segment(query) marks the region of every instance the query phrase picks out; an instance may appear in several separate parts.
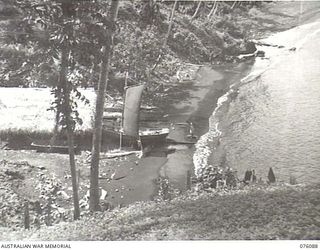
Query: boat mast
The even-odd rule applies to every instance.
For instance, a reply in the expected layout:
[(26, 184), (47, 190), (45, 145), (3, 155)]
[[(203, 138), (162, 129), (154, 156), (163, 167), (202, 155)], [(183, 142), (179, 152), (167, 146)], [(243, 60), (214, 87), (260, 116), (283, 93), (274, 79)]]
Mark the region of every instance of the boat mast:
[[(122, 148), (122, 141), (123, 125), (123, 115), (124, 107), (122, 110), (121, 122), (120, 133), (120, 144), (119, 142), (120, 148), (120, 152)], [(125, 102), (125, 95), (127, 87), (128, 71), (126, 71), (125, 78), (124, 90), (123, 101), (123, 105)]]

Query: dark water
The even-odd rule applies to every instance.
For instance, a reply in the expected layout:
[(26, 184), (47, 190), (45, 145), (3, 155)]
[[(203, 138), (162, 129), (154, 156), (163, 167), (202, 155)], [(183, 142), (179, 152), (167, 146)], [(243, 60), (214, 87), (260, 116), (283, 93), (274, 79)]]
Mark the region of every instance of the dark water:
[(283, 46), (283, 48), (269, 47), (261, 47), (266, 53), (267, 59), (257, 59), (250, 75), (237, 84), (233, 86), (229, 93), (219, 99), (220, 103), (210, 119), (210, 127), (209, 132), (200, 138), (194, 158), (195, 167), (198, 169), (210, 164), (214, 165), (223, 163), (237, 170), (240, 179), (247, 169), (254, 169), (260, 178), (266, 179), (269, 167), (273, 168), (278, 180), (289, 182), (290, 176), (294, 176), (299, 183), (320, 182), (320, 48), (320, 21), (283, 32), (275, 35), (265, 40), (265, 42)]

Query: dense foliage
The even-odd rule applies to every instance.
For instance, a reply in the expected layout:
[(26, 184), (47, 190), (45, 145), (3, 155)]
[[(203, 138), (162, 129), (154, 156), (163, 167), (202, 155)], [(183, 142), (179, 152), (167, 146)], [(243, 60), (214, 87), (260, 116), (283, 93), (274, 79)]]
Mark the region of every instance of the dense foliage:
[[(206, 2), (201, 5), (196, 18), (192, 18), (198, 2), (180, 1), (173, 19), (173, 25), (168, 42), (164, 47), (164, 42), (169, 23), (169, 19), (173, 2), (150, 1), (123, 1), (120, 7), (116, 43), (112, 65), (112, 78), (123, 77), (126, 70), (132, 80), (157, 84), (169, 79), (179, 68), (182, 60), (186, 62), (197, 63), (209, 62), (228, 59), (237, 54), (246, 50), (244, 42), (248, 36), (242, 27), (231, 20), (233, 15), (244, 15), (252, 6), (244, 3), (233, 7), (227, 2), (220, 2), (214, 17), (207, 19), (214, 2)], [(3, 42), (7, 45), (0, 50), (3, 68), (0, 73), (1, 86), (53, 86), (57, 81), (58, 77), (57, 68), (60, 46), (68, 42), (71, 49), (70, 72), (67, 78), (75, 84), (83, 86), (93, 86), (97, 84), (101, 59), (100, 49), (102, 44), (108, 42), (103, 34), (108, 28), (108, 1), (93, 0), (89, 1), (69, 1), (75, 6), (69, 9), (68, 1), (32, 1), (28, 0), (20, 1), (13, 1), (1, 0), (0, 5), (0, 10), (6, 14), (0, 25)], [(161, 52), (165, 55), (156, 71), (150, 76), (149, 72)], [(62, 13), (70, 16), (66, 24), (70, 27), (63, 28)], [(121, 91), (123, 88), (110, 84), (112, 91)], [(111, 83), (120, 83), (111, 79)], [(233, 51), (230, 56), (231, 46)]]

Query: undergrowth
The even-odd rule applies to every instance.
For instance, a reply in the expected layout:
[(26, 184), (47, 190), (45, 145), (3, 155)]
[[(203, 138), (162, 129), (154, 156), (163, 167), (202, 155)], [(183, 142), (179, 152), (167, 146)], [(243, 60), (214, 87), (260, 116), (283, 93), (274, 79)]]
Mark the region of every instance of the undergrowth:
[(287, 240), (320, 239), (320, 199), (318, 193), (320, 184), (310, 186), (273, 185), (257, 186), (248, 186), (240, 190), (204, 192), (198, 193), (192, 192), (169, 201), (137, 203), (126, 208), (116, 209), (110, 212), (98, 213), (71, 223), (62, 223), (53, 227), (45, 227), (38, 230), (11, 232), (2, 231), (1, 239), (64, 240), (189, 240), (193, 239), (220, 240), (247, 240), (251, 239), (258, 240), (276, 239)]

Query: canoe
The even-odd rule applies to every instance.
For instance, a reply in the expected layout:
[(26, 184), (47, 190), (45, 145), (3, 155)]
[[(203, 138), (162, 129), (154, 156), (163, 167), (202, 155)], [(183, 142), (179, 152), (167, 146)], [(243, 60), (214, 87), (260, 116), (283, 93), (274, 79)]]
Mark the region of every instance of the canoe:
[[(51, 146), (48, 144), (40, 144), (33, 142), (31, 144), (31, 149), (36, 150), (36, 152), (49, 153), (53, 153), (68, 154), (69, 152), (68, 146), (62, 145), (55, 145)], [(77, 145), (74, 146), (75, 153), (79, 153), (79, 150)]]
[[(139, 136), (141, 143), (143, 146), (151, 144), (157, 144), (165, 142), (167, 136), (168, 136), (169, 132), (169, 128), (141, 128), (139, 131)], [(122, 138), (122, 145), (125, 146), (130, 146), (136, 142), (137, 141), (135, 137), (124, 134), (123, 133), (122, 135), (120, 130), (114, 130), (109, 128), (105, 126), (103, 126), (103, 131), (106, 136), (110, 137), (114, 140), (119, 140), (120, 142), (120, 134)]]

